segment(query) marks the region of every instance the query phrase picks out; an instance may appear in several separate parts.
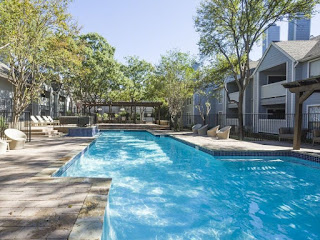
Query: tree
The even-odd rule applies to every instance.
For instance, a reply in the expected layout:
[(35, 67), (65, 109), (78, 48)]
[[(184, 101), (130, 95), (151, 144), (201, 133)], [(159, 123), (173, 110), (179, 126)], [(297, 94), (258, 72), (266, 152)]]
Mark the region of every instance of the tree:
[[(137, 56), (130, 56), (125, 58), (126, 63), (121, 66), (121, 70), (126, 78), (126, 80), (124, 84), (123, 93), (122, 95), (124, 99), (128, 99), (132, 102), (144, 100), (148, 100), (147, 97), (148, 96), (147, 91), (147, 85), (149, 81), (150, 83), (150, 78), (152, 78), (154, 74), (154, 68), (152, 64), (144, 60), (140, 60)], [(131, 115), (132, 113), (132, 106), (131, 108)], [(140, 120), (142, 116), (141, 113)]]
[(53, 71), (51, 71), (58, 61), (63, 62), (69, 61), (68, 55), (61, 54), (60, 48), (62, 43), (67, 43), (66, 39), (71, 36), (76, 28), (71, 22), (71, 19), (67, 11), (69, 0), (50, 0), (46, 1), (36, 0), (2, 0), (0, 3), (0, 46), (2, 46), (1, 53), (3, 59), (8, 65), (10, 69), (8, 77), (8, 81), (13, 85), (13, 121), (15, 125), (18, 121), (20, 116), (27, 106), (33, 101), (37, 100), (42, 90), (41, 88), (46, 81), (50, 81)]
[(112, 98), (112, 91), (118, 88), (120, 80), (122, 76), (119, 65), (114, 58), (115, 48), (108, 43), (104, 37), (96, 33), (90, 33), (79, 36), (78, 43), (80, 49), (80, 53), (82, 61), (80, 66), (76, 69), (74, 74), (70, 77), (68, 83), (75, 99), (79, 100), (83, 103), (96, 102), (104, 100), (108, 100)]
[[(170, 51), (165, 55), (161, 57), (160, 63), (157, 67), (158, 81), (159, 81), (157, 85), (161, 91), (162, 97), (167, 101), (171, 118), (175, 132), (181, 129), (178, 120), (178, 119), (181, 114), (184, 102), (188, 97), (192, 96), (194, 83), (197, 77), (197, 71), (194, 69), (195, 59), (187, 53), (176, 51)], [(158, 95), (160, 92), (158, 89)]]
[(212, 0), (202, 1), (197, 11), (197, 15), (195, 19), (196, 30), (200, 33), (200, 40), (199, 44), (201, 53), (208, 56), (214, 56), (217, 54), (223, 57), (227, 64), (236, 82), (239, 89), (238, 109), (239, 127), (239, 138), (243, 140), (243, 105), (244, 93), (250, 81), (250, 77), (249, 56), (255, 43), (259, 40), (265, 31), (272, 24), (285, 17), (290, 18), (295, 18), (301, 16), (301, 14), (308, 16), (313, 13), (314, 6), (320, 1), (312, 0), (309, 1), (303, 0)]

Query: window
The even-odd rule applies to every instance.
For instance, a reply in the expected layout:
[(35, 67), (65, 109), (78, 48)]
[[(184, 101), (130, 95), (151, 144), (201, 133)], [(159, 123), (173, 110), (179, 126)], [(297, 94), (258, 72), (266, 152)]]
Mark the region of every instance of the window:
[(286, 80), (286, 76), (268, 76), (268, 84), (270, 84), (278, 82), (284, 81)]
[(310, 62), (309, 65), (309, 77), (316, 76), (320, 75), (320, 60), (318, 60), (316, 61)]

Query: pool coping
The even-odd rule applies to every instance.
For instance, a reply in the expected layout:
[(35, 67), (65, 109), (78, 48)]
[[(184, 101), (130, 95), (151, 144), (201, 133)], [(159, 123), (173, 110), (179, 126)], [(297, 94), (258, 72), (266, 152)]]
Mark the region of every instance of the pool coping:
[(77, 219), (73, 226), (68, 239), (71, 240), (77, 240), (81, 239), (92, 240), (101, 239), (103, 228), (103, 223), (105, 211), (107, 204), (109, 191), (111, 186), (112, 178), (98, 178), (76, 177), (58, 177), (54, 175), (62, 167), (72, 160), (78, 155), (85, 152), (88, 147), (95, 142), (96, 137), (87, 138), (91, 141), (79, 145), (84, 147), (80, 152), (77, 150), (73, 150), (57, 161), (59, 162), (50, 165), (31, 178), (28, 182), (52, 182), (83, 183), (89, 183), (91, 186), (89, 191), (78, 214)]

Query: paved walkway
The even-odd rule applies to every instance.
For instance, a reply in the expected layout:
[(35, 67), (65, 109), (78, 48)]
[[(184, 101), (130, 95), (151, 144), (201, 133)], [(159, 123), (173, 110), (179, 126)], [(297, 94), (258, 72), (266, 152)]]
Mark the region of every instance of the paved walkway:
[[(214, 138), (206, 136), (201, 136), (194, 134), (190, 132), (183, 132), (161, 131), (149, 131), (155, 134), (162, 135), (171, 135), (182, 140), (204, 147), (211, 150), (232, 151), (271, 151), (288, 150), (292, 150), (292, 143), (288, 142), (270, 141), (261, 141), (253, 142), (241, 141), (233, 139), (224, 140), (222, 139), (218, 140)], [(302, 144), (301, 150), (299, 151), (304, 152), (316, 153), (320, 154), (320, 144), (314, 146), (306, 144)]]
[(110, 179), (62, 178), (52, 178), (51, 174), (55, 171), (74, 155), (85, 147), (93, 139), (87, 138), (46, 138), (42, 139), (38, 139), (26, 144), (26, 149), (10, 151), (0, 156), (0, 239), (100, 239), (101, 234), (104, 211), (107, 200), (107, 196), (110, 185)]

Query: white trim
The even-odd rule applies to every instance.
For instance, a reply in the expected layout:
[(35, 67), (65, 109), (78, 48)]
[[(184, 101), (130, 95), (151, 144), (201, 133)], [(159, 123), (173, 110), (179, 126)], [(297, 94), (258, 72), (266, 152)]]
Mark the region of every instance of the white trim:
[(307, 78), (310, 78), (310, 63), (317, 61), (319, 61), (320, 59), (320, 58), (316, 58), (316, 59), (311, 60), (307, 62)]
[[(294, 100), (294, 95), (293, 93), (289, 93), (291, 94), (291, 114), (295, 113), (294, 110), (295, 112), (294, 105), (295, 105)], [(291, 82), (294, 82), (295, 80), (295, 62), (292, 62), (292, 71)]]
[[(290, 90), (286, 89), (285, 102), (285, 114), (289, 113), (288, 112), (288, 108), (287, 110), (288, 106), (288, 95), (289, 91)], [(289, 69), (289, 65), (287, 61), (286, 64), (286, 82), (290, 82), (287, 80), (289, 80), (288, 77)]]

